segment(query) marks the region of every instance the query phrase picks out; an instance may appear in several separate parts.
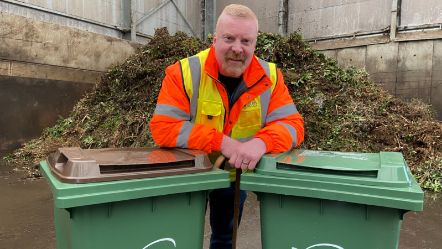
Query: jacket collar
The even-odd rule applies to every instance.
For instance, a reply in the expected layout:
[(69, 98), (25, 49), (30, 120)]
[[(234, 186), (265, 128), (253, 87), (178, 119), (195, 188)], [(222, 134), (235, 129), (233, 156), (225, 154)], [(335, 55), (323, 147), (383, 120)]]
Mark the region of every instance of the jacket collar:
[[(250, 64), (246, 69), (244, 73), (243, 74), (243, 80), (248, 87), (250, 87), (259, 81), (265, 74), (265, 70), (263, 69), (256, 56), (254, 55)], [(213, 45), (208, 49), (210, 49), (208, 55), (208, 56), (205, 62), (205, 71), (212, 77), (216, 79), (218, 79), (218, 74), (219, 70), (217, 60), (216, 61), (215, 49)]]

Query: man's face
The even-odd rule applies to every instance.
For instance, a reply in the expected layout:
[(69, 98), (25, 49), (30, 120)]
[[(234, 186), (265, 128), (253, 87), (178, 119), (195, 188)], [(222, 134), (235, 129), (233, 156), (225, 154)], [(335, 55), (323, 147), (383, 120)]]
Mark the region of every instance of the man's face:
[(250, 63), (254, 54), (257, 36), (257, 22), (250, 18), (241, 18), (228, 15), (222, 15), (219, 20), (216, 32), (214, 36), (213, 45), (214, 43), (216, 57), (221, 74), (230, 77), (240, 77)]

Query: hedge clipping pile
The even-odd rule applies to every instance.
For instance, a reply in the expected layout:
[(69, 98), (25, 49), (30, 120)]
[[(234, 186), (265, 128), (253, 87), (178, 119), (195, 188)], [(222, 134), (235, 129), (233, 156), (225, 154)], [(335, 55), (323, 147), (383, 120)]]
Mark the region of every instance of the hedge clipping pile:
[[(305, 118), (306, 136), (302, 148), (318, 150), (368, 152), (391, 151), (398, 151), (403, 153), (413, 173), (423, 188), (438, 192), (441, 188), (442, 154), (442, 123), (433, 118), (433, 114), (428, 106), (418, 101), (403, 101), (396, 98), (368, 79), (366, 72), (354, 69), (341, 69), (334, 60), (328, 59), (304, 42), (299, 34), (294, 33), (286, 37), (268, 33), (259, 33), (256, 54), (263, 59), (274, 62), (282, 69), (287, 85), (298, 109)], [(12, 162), (23, 166), (31, 176), (40, 176), (39, 170), (35, 165), (52, 151), (63, 146), (78, 146), (85, 148), (155, 146), (147, 125), (154, 111), (165, 68), (180, 59), (192, 55), (208, 47), (209, 43), (190, 37), (183, 33), (169, 34), (166, 29), (158, 29), (153, 39), (145, 46), (123, 63), (112, 68), (103, 75), (93, 90), (78, 102), (68, 117), (60, 120), (52, 127), (46, 129), (39, 138), (30, 141), (6, 158)]]

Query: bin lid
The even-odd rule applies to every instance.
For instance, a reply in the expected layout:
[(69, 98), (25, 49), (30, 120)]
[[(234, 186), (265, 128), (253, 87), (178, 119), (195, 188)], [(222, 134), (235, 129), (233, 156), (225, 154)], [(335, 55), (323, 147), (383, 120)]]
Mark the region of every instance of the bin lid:
[(386, 205), (392, 207), (400, 207), (412, 210), (422, 210), (423, 198), (423, 193), (413, 177), (401, 153), (395, 152), (364, 153), (324, 151), (302, 150), (296, 150), (285, 153), (265, 155), (261, 160), (256, 170), (256, 174), (246, 174), (241, 183), (247, 191), (250, 185), (258, 183), (251, 179), (256, 176), (264, 178), (259, 181), (268, 185), (259, 189), (265, 192), (287, 194), (291, 192), (299, 196), (315, 197), (378, 205)]
[(297, 150), (292, 152), (282, 154), (276, 157), (273, 163), (265, 163), (259, 167), (263, 174), (276, 175), (283, 175), (286, 177), (294, 177), (308, 179), (327, 179), (343, 183), (355, 183), (367, 185), (374, 185), (398, 187), (406, 187), (411, 185), (405, 166), (405, 162), (401, 153), (388, 152), (372, 153), (337, 152), (331, 151)]
[(175, 175), (202, 172), (211, 170), (212, 166), (206, 153), (194, 150), (153, 148), (119, 148), (97, 149), (82, 149), (78, 147), (72, 147), (70, 148), (59, 148), (56, 152), (49, 155), (48, 161), (52, 174), (56, 176), (60, 181), (70, 183), (80, 183), (97, 182), (117, 180)]

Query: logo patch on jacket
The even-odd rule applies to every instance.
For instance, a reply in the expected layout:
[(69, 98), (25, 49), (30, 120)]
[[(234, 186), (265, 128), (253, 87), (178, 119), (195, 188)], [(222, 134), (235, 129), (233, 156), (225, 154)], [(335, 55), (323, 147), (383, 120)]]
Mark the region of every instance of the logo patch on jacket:
[(256, 99), (254, 99), (243, 107), (246, 109), (254, 109), (258, 107), (258, 103)]

